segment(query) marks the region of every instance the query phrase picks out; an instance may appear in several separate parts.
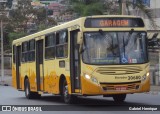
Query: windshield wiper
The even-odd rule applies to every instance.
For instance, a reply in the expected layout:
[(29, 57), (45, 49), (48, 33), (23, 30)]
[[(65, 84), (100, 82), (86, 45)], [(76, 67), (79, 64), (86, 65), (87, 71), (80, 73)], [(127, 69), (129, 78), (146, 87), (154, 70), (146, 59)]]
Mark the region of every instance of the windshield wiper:
[(125, 48), (128, 44), (131, 38), (130, 38), (134, 31), (134, 29), (130, 29), (132, 30), (128, 32), (130, 33), (128, 34), (126, 42), (124, 40), (124, 34), (123, 37), (123, 45), (124, 51), (122, 59), (122, 62), (124, 58), (124, 63), (127, 62), (127, 59), (125, 58), (126, 52)]
[(125, 49), (126, 45), (124, 39), (124, 34), (123, 37), (123, 46), (124, 50), (123, 57), (125, 57)]
[[(134, 31), (134, 29), (131, 29), (131, 31), (129, 31), (129, 33), (127, 37), (128, 38), (126, 42), (125, 41), (125, 46), (128, 45), (128, 44), (130, 40), (130, 38)], [(123, 37), (124, 39), (124, 36)]]
[(101, 29), (99, 29), (99, 33), (103, 36), (104, 35), (104, 31)]

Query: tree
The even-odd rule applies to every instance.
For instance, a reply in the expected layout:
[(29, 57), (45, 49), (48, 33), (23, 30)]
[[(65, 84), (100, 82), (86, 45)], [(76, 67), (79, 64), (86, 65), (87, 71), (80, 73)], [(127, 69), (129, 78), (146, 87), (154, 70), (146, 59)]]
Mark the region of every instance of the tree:
[(155, 22), (153, 17), (153, 13), (152, 10), (149, 9), (143, 2), (143, 0), (136, 0), (136, 2), (130, 1), (131, 0), (126, 0), (126, 7), (128, 12), (127, 12), (129, 16), (131, 13), (131, 11), (129, 9), (131, 8), (139, 12), (141, 12), (140, 16), (142, 16), (143, 13), (144, 17), (147, 17), (148, 18), (151, 25), (151, 27), (156, 28), (158, 27)]
[(11, 46), (13, 40), (18, 39), (16, 38), (20, 38), (28, 34), (24, 32), (10, 32), (8, 35), (10, 46)]
[(72, 4), (72, 7), (70, 7), (70, 10), (77, 13), (80, 16), (86, 16), (97, 15), (110, 14), (114, 15), (115, 14), (119, 14), (119, 10), (115, 4), (115, 3), (108, 0), (69, 0), (70, 2), (68, 3)]
[(36, 18), (35, 17), (35, 22), (38, 28), (38, 32), (39, 30), (43, 30), (52, 26), (58, 25), (57, 24), (57, 22), (52, 18), (48, 16), (49, 14), (50, 12), (51, 14), (50, 10), (47, 9), (43, 7), (40, 8), (36, 9), (35, 8), (35, 13), (34, 14)]
[(85, 0), (81, 1), (77, 0), (71, 0), (70, 3), (74, 6), (72, 7), (71, 7), (73, 12), (75, 12), (79, 14), (79, 16), (85, 16), (94, 15), (98, 15), (98, 14), (102, 15), (104, 11), (103, 4), (103, 3), (98, 0)]
[(12, 26), (16, 27), (14, 28), (19, 28), (20, 31), (24, 31), (25, 32), (27, 28), (27, 24), (34, 16), (34, 10), (32, 6), (31, 5), (31, 0), (18, 0), (17, 8), (11, 11), (10, 14), (11, 14), (10, 17), (12, 22)]
[[(130, 15), (131, 13), (131, 9), (133, 9), (133, 8), (137, 10), (142, 12), (149, 20), (151, 24), (152, 27), (156, 28), (158, 26), (155, 23), (154, 19), (153, 18), (153, 13), (143, 2), (143, 0), (136, 0), (136, 2), (133, 2), (133, 0), (119, 0), (112, 2), (114, 1), (106, 0), (70, 0), (70, 2), (72, 5), (71, 10), (74, 12), (78, 13), (80, 17), (81, 16), (88, 16), (95, 15), (110, 14), (112, 15), (117, 14), (121, 15), (122, 10), (123, 6), (122, 8), (122, 4), (124, 1), (126, 6), (125, 9), (126, 7), (125, 11), (127, 8), (127, 15)], [(117, 5), (118, 4), (120, 5)]]
[[(17, 32), (17, 35), (22, 37), (23, 35), (27, 35), (27, 33), (30, 34), (34, 32), (48, 28), (47, 23), (45, 22), (49, 22), (48, 25), (54, 25), (57, 23), (54, 20), (49, 18), (46, 11), (47, 11), (44, 7), (40, 8), (37, 9), (32, 6), (31, 3), (32, 0), (18, 0), (17, 8), (13, 10), (10, 11), (10, 24), (11, 28), (15, 28), (13, 29), (15, 30), (10, 32), (16, 34)], [(10, 39), (10, 41), (11, 41), (16, 38), (10, 37), (13, 35), (9, 35)], [(37, 31), (36, 29), (37, 27)], [(19, 34), (20, 32), (20, 36)], [(29, 26), (30, 25), (32, 26)], [(26, 34), (23, 34), (24, 33)]]
[(41, 24), (45, 24), (47, 20), (47, 14), (46, 9), (42, 7), (42, 8), (37, 9), (35, 12), (36, 17), (35, 20), (36, 18), (35, 22), (37, 23), (37, 25)]
[(0, 30), (3, 29), (3, 44), (4, 48), (3, 46), (4, 50), (7, 50), (9, 46), (9, 41), (7, 35), (8, 35), (7, 28), (7, 23), (9, 23), (9, 19), (7, 13), (8, 15), (8, 9), (6, 5), (6, 3), (1, 3), (0, 6), (0, 21), (2, 21), (2, 29), (0, 25)]
[[(8, 18), (6, 15), (2, 16), (0, 16), (0, 20), (3, 20), (5, 23), (4, 28), (3, 26), (5, 33), (5, 37), (4, 44), (7, 50), (8, 50), (10, 46), (10, 51), (11, 49), (11, 45), (12, 41), (16, 39), (32, 33), (35, 32), (46, 29), (47, 28), (53, 26), (57, 24), (53, 18), (48, 17), (48, 13), (46, 8), (39, 8), (37, 9), (32, 6), (31, 3), (32, 0), (18, 0), (18, 5), (17, 3), (16, 9), (13, 9), (9, 11), (10, 16), (9, 14)], [(13, 0), (7, 0), (7, 4), (2, 4), (0, 7), (0, 12), (2, 13), (3, 10), (7, 8), (10, 8), (12, 4), (11, 4)]]

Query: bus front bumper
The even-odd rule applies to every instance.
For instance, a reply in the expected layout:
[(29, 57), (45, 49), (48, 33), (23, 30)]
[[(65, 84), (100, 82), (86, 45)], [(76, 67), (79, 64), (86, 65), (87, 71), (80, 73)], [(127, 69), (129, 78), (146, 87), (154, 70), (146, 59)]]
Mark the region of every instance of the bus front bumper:
[(138, 93), (149, 92), (150, 90), (150, 79), (148, 78), (144, 81), (138, 81), (134, 83), (135, 82), (129, 83), (131, 82), (126, 83), (122, 84), (124, 83), (108, 84), (109, 83), (103, 84), (105, 83), (101, 84), (95, 83), (91, 81), (86, 79), (87, 78), (82, 77), (81, 80), (82, 89), (81, 94), (84, 95), (104, 95), (121, 94), (129, 94)]

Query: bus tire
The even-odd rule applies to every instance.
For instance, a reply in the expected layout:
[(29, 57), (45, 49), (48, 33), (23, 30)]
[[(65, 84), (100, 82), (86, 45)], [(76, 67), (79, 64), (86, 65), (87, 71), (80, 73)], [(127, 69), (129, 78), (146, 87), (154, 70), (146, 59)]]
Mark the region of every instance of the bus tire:
[(124, 102), (125, 98), (126, 98), (126, 94), (115, 94), (117, 95), (113, 95), (113, 98), (115, 102)]
[(27, 99), (37, 99), (41, 97), (40, 93), (39, 95), (38, 92), (31, 92), (30, 89), (30, 85), (28, 77), (26, 80), (25, 78), (25, 95)]
[(74, 103), (75, 102), (77, 97), (69, 94), (68, 89), (67, 81), (65, 79), (63, 82), (62, 94), (62, 98), (65, 103), (70, 104)]

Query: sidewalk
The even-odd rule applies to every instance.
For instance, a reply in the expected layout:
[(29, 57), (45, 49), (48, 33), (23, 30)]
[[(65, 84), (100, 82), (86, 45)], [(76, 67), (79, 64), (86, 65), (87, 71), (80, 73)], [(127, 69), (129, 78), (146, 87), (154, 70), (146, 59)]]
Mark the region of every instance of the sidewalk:
[(149, 94), (156, 95), (160, 95), (160, 84), (159, 86), (153, 85), (151, 85)]
[[(5, 75), (2, 83), (1, 79), (2, 80), (1, 74), (0, 75), (0, 85), (6, 85), (7, 87), (7, 85), (11, 86), (12, 81), (12, 77), (11, 74), (12, 76), (11, 71), (12, 73), (11, 69), (5, 69), (4, 72)], [(1, 72), (1, 71), (0, 69), (0, 74)]]
[[(4, 76), (3, 83), (0, 79), (0, 85), (9, 86), (11, 86), (12, 82), (12, 77), (10, 76)], [(0, 78), (1, 80), (1, 76)]]
[(153, 85), (151, 85), (150, 88), (150, 92), (145, 93), (147, 94), (158, 95), (160, 95), (160, 84), (159, 86)]

